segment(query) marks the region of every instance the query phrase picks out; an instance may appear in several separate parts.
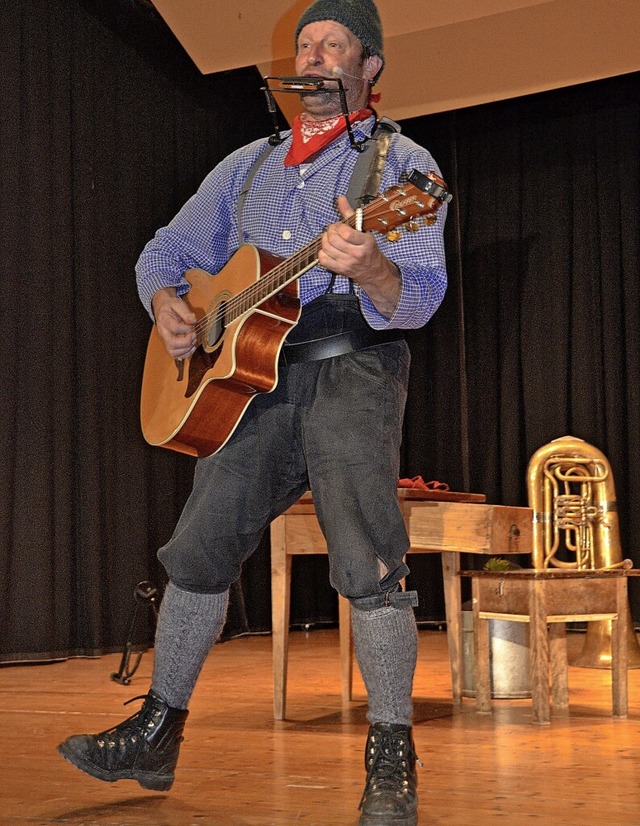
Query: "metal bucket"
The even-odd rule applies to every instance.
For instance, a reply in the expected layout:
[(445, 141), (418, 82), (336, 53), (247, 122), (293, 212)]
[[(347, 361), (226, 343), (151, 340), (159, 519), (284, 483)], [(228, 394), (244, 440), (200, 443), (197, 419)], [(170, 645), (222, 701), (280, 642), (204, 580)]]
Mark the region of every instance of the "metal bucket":
[[(531, 697), (531, 685), (529, 661), (529, 624), (504, 620), (489, 620), (490, 652), (491, 696), (495, 699), (514, 699)], [(463, 645), (463, 697), (475, 697), (475, 691), (473, 675), (474, 645), (473, 628), (473, 612), (462, 610)]]

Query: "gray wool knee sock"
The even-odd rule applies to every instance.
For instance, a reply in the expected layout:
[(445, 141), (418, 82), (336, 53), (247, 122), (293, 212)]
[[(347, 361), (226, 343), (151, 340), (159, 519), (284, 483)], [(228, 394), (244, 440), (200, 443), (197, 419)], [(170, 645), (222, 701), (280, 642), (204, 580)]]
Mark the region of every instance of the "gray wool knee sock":
[(169, 582), (161, 603), (155, 639), (154, 662), (151, 690), (172, 708), (186, 709), (200, 672), (205, 660), (222, 631), (226, 617), (229, 595), (228, 591), (221, 594), (205, 594), (185, 591)]
[(412, 696), (413, 679), (417, 658), (417, 627), (413, 610), (409, 608), (383, 607), (368, 611), (363, 611), (352, 606), (352, 626), (355, 652), (368, 695), (368, 719), (371, 724), (380, 722), (407, 725), (412, 725)]

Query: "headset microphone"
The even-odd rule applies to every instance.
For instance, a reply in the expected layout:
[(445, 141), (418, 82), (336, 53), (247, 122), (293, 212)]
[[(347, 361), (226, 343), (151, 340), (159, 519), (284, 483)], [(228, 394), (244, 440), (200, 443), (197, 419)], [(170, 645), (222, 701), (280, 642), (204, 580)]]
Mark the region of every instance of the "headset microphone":
[(363, 77), (355, 76), (350, 74), (346, 72), (339, 66), (335, 66), (332, 70), (333, 74), (339, 77), (346, 77), (359, 80), (359, 81), (363, 81), (364, 79)]

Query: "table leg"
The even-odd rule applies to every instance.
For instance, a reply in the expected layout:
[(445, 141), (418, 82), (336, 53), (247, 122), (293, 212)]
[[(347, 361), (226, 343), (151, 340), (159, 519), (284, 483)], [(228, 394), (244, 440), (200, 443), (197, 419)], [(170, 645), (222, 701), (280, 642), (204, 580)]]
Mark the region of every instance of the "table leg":
[(346, 703), (352, 699), (353, 672), (353, 639), (351, 627), (351, 605), (349, 601), (343, 597), (339, 595), (339, 630), (341, 673), (342, 701)]
[(274, 719), (279, 720), (285, 719), (287, 677), (291, 574), (292, 557), (286, 553), (285, 522), (287, 517), (283, 515), (274, 520), (271, 526), (271, 578), (272, 600), (272, 645), (274, 692), (273, 700), (274, 708)]
[(453, 702), (458, 706), (462, 701), (462, 671), (463, 667), (462, 646), (462, 633), (461, 612), (462, 608), (461, 593), (461, 584), (458, 575), (460, 568), (460, 554), (456, 552), (442, 552), (441, 557), (443, 576), (445, 607), (445, 614), (447, 626), (447, 637), (451, 675)]

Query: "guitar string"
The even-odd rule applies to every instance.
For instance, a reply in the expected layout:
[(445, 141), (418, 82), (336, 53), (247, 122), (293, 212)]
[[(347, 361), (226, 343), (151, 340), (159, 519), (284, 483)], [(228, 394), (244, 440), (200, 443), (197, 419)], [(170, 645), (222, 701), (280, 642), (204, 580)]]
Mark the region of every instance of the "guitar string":
[[(321, 240), (316, 238), (313, 242), (300, 250), (290, 258), (277, 265), (269, 271), (256, 282), (235, 296), (229, 301), (218, 306), (215, 311), (205, 314), (194, 327), (198, 335), (210, 328), (210, 321), (218, 321), (225, 317), (233, 320), (246, 310), (256, 306), (262, 301), (268, 299), (261, 297), (279, 284), (281, 272), (285, 274), (282, 287), (294, 280), (297, 276), (290, 278), (292, 272), (299, 272), (301, 262), (306, 267), (314, 266), (314, 262), (310, 254), (319, 248)], [(359, 213), (357, 212), (348, 219), (342, 219), (341, 223), (355, 226), (359, 219)], [(361, 211), (368, 212), (373, 211), (373, 203), (368, 211), (366, 207)], [(247, 298), (249, 303), (247, 308)]]
[[(205, 313), (199, 321), (193, 326), (198, 338), (210, 328), (211, 324), (230, 317), (234, 320), (236, 310), (239, 310), (238, 315), (242, 315), (242, 309), (246, 304), (247, 299), (249, 299), (249, 307), (254, 306), (262, 293), (269, 293), (280, 281), (281, 276), (285, 276), (283, 283), (286, 283), (289, 276), (293, 271), (299, 271), (304, 266), (313, 265), (311, 254), (319, 249), (321, 238), (316, 238), (289, 258), (278, 264), (266, 273), (257, 281), (231, 298), (228, 302), (224, 302), (209, 313)], [(339, 223), (348, 224), (353, 221), (353, 216), (349, 219), (342, 219)]]
[[(213, 311), (204, 315), (196, 326), (200, 330), (209, 328), (211, 320), (215, 322), (225, 318), (236, 318), (236, 310), (238, 315), (242, 314), (242, 310), (249, 298), (249, 306), (254, 306), (259, 300), (261, 294), (270, 292), (272, 287), (276, 286), (284, 275), (283, 281), (286, 282), (290, 274), (302, 268), (300, 264), (307, 266), (312, 263), (311, 254), (320, 248), (321, 238), (313, 241), (298, 251), (290, 258), (283, 261), (267, 272), (258, 280), (232, 298), (227, 302), (220, 305)], [(349, 219), (343, 219), (340, 223), (349, 223)]]
[[(321, 242), (321, 237), (315, 239), (292, 256), (278, 264), (262, 276), (253, 284), (243, 290), (228, 301), (221, 304), (212, 311), (204, 314), (194, 325), (198, 343), (202, 341), (205, 334), (212, 324), (225, 318), (233, 320), (247, 310), (256, 306), (263, 300), (260, 296), (275, 289), (283, 275), (282, 288), (294, 280), (297, 276), (290, 277), (293, 272), (314, 265), (311, 254), (319, 249)], [(370, 212), (374, 212), (379, 206), (378, 201), (382, 198), (386, 203), (390, 198), (390, 193), (386, 192), (369, 205), (362, 208), (349, 218), (341, 219), (340, 223), (354, 227), (359, 218), (368, 217)], [(402, 192), (402, 188), (396, 187), (397, 191), (393, 193), (394, 197)]]
[(319, 246), (317, 242), (304, 248), (285, 261), (277, 265), (266, 273), (256, 282), (243, 290), (228, 301), (217, 306), (214, 310), (204, 314), (200, 320), (193, 326), (197, 334), (204, 332), (214, 323), (225, 318), (233, 320), (243, 312), (243, 307), (247, 306), (252, 307), (259, 303), (261, 294), (271, 292), (271, 287), (275, 287), (283, 275), (285, 283), (290, 273), (301, 269), (300, 264), (308, 265), (312, 263), (312, 259), (304, 254), (311, 251), (314, 246)]
[[(240, 316), (247, 306), (247, 298), (249, 308), (256, 306), (261, 302), (261, 295), (269, 292), (278, 284), (281, 275), (284, 271), (283, 287), (298, 276), (290, 277), (291, 273), (297, 272), (304, 267), (309, 267), (315, 265), (311, 254), (319, 249), (321, 238), (317, 238), (292, 256), (274, 267), (257, 281), (235, 296), (228, 302), (224, 303), (211, 312), (204, 315), (196, 324), (194, 328), (198, 333), (205, 332), (210, 326), (211, 321), (218, 321), (225, 317), (235, 319), (236, 309)], [(358, 211), (348, 219), (343, 219), (339, 222), (354, 227), (358, 219)], [(371, 203), (369, 210), (365, 207), (360, 212), (373, 212), (376, 205)]]

